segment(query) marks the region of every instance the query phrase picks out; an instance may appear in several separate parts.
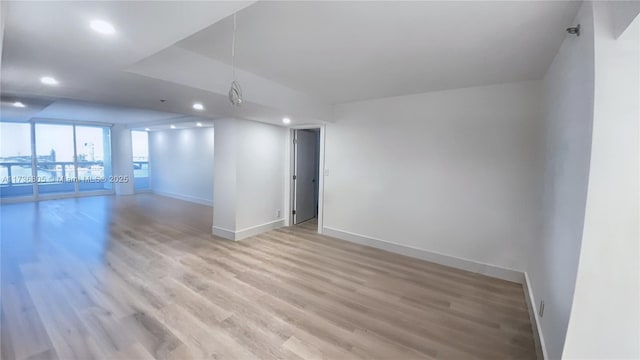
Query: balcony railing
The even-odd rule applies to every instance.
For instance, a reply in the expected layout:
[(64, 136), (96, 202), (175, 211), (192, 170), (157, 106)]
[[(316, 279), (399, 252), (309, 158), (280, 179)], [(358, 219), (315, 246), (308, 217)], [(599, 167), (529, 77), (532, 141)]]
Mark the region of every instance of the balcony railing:
[[(32, 170), (32, 164), (29, 162), (2, 162), (0, 165), (0, 184), (6, 186), (30, 184), (35, 182), (44, 184), (49, 183), (56, 183), (73, 182), (75, 179), (75, 162), (37, 162), (37, 175), (34, 177)], [(81, 161), (77, 163), (78, 167), (78, 177), (80, 180), (87, 179), (96, 179), (105, 178), (103, 161)]]
[[(37, 166), (37, 177), (33, 175), (31, 162), (22, 162), (0, 162), (0, 186), (4, 189), (0, 195), (4, 197), (17, 192), (22, 193), (35, 183), (39, 185), (46, 185), (49, 191), (73, 191), (73, 184), (76, 180), (75, 162), (56, 162), (38, 161)], [(105, 175), (104, 163), (100, 161), (79, 161), (77, 171), (80, 190), (110, 189), (108, 174)], [(135, 161), (133, 163), (134, 183), (135, 189), (149, 189), (149, 161)], [(61, 185), (63, 188), (58, 189)]]
[(134, 173), (134, 189), (149, 189), (149, 161), (133, 161)]
[(134, 177), (138, 178), (139, 177), (148, 177), (149, 175), (149, 162), (147, 161), (133, 161), (134, 175)]
[(31, 179), (33, 174), (31, 170), (32, 162), (6, 162), (4, 163), (0, 163), (0, 185), (5, 185), (10, 186), (14, 184), (21, 184), (32, 183)]

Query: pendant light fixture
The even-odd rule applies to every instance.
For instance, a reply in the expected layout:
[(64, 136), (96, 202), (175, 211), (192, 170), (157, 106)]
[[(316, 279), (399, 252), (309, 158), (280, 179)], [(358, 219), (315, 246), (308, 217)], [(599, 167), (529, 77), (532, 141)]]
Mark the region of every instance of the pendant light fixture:
[(236, 31), (236, 13), (234, 13), (233, 18), (233, 25), (232, 46), (231, 50), (232, 60), (232, 69), (233, 81), (232, 81), (228, 96), (229, 96), (229, 101), (235, 106), (239, 106), (243, 103), (242, 90), (240, 84), (236, 81), (235, 66), (235, 53)]

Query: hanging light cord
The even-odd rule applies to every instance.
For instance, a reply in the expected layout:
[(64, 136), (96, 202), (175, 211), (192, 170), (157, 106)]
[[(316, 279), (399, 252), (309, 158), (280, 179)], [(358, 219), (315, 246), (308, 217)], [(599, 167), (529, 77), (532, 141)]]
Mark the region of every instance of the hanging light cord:
[(242, 90), (240, 84), (236, 80), (235, 58), (236, 36), (236, 15), (234, 12), (233, 19), (233, 31), (231, 51), (232, 59), (232, 72), (233, 80), (229, 92), (229, 101), (235, 106), (240, 106), (243, 101)]
[(232, 69), (233, 81), (237, 80), (236, 79), (235, 68), (235, 62), (236, 32), (237, 25), (236, 20), (236, 13), (234, 13), (233, 16), (233, 25), (232, 46), (231, 50), (232, 58)]

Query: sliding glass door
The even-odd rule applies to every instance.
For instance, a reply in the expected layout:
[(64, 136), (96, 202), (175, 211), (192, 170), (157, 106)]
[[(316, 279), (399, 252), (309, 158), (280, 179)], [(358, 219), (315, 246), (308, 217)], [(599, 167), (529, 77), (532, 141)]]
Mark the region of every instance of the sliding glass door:
[(38, 190), (38, 194), (61, 193), (72, 193), (76, 191), (75, 186), (77, 177), (75, 164), (74, 135), (74, 130), (73, 125), (43, 124), (35, 124), (36, 165), (38, 174), (37, 178)]
[(76, 147), (77, 155), (78, 185), (79, 191), (106, 190), (111, 189), (111, 182), (106, 181), (112, 175), (111, 171), (110, 150), (110, 135), (109, 128), (100, 127), (76, 126)]
[(27, 123), (8, 123), (2, 122), (0, 125), (0, 198), (27, 197), (33, 195), (33, 183), (31, 137), (31, 124)]
[(111, 175), (110, 127), (67, 124), (43, 123), (16, 123), (0, 122), (0, 198), (35, 197), (39, 198), (57, 194), (76, 194), (82, 192), (112, 190)]

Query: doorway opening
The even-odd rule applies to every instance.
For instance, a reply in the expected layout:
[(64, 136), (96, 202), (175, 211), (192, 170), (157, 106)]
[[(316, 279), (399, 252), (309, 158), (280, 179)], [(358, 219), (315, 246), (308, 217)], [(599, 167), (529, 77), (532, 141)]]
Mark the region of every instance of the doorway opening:
[(298, 225), (303, 224), (313, 227), (317, 223), (318, 232), (321, 232), (322, 222), (322, 211), (321, 196), (323, 183), (322, 178), (321, 164), (322, 160), (321, 152), (322, 144), (322, 133), (321, 128), (292, 129), (293, 146), (292, 157), (292, 182), (291, 225)]

